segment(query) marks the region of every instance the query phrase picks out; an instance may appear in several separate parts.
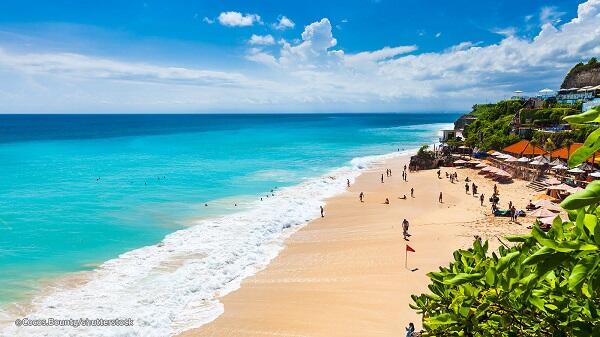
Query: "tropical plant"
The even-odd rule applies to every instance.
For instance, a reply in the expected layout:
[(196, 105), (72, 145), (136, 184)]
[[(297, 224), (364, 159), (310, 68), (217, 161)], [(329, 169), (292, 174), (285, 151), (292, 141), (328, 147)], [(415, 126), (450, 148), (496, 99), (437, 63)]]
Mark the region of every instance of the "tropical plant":
[[(410, 306), (423, 316), (424, 336), (502, 336), (536, 336), (579, 337), (600, 336), (600, 206), (600, 180), (589, 184), (584, 191), (573, 194), (560, 204), (569, 213), (569, 221), (555, 219), (550, 230), (546, 233), (536, 223), (529, 235), (507, 237), (512, 246), (501, 246), (497, 252), (488, 253), (488, 243), (477, 238), (470, 249), (456, 251), (449, 266), (428, 274), (431, 281), (428, 293), (412, 296), (414, 303)], [(600, 149), (600, 131), (596, 130), (589, 136), (584, 145), (571, 156), (569, 164), (573, 166), (585, 161), (590, 154)], [(600, 117), (600, 112), (597, 108), (593, 113), (580, 114), (569, 119), (579, 122), (593, 121)]]

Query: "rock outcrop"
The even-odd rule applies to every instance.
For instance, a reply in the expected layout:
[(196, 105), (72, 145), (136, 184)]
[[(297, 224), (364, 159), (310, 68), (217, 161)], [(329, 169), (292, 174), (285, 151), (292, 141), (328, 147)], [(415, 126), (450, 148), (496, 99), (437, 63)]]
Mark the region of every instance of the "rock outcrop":
[(561, 89), (577, 88), (581, 88), (587, 86), (595, 86), (600, 85), (600, 63), (596, 62), (591, 62), (586, 64), (580, 63), (573, 67), (567, 75), (564, 80), (561, 86)]

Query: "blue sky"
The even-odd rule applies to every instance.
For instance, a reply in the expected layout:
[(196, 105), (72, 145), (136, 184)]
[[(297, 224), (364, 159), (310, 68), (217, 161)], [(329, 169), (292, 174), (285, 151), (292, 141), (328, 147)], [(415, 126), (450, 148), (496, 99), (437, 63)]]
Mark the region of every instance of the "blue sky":
[(536, 91), (545, 87), (558, 88), (561, 78), (573, 63), (599, 54), (600, 1), (392, 1), (386, 0), (320, 1), (147, 1), (1, 1), (0, 10), (0, 112), (132, 112), (357, 111), (437, 111), (466, 109), (474, 103), (507, 97), (514, 90)]

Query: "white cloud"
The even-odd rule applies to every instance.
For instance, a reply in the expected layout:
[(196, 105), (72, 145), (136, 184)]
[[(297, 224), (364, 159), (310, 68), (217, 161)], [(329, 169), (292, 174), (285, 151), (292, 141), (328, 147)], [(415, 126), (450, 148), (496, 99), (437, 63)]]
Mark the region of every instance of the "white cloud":
[(560, 18), (566, 14), (565, 12), (560, 12), (556, 6), (546, 6), (541, 8), (539, 16), (540, 21), (542, 24), (549, 23), (556, 23), (560, 22)]
[(366, 62), (376, 62), (390, 59), (402, 54), (410, 53), (417, 50), (417, 46), (413, 45), (411, 46), (385, 47), (381, 49), (374, 51), (366, 52), (362, 52), (354, 54), (346, 54), (344, 57), (345, 62), (349, 65), (363, 64)]
[(279, 67), (279, 64), (276, 58), (272, 55), (261, 50), (257, 48), (251, 48), (246, 56), (246, 59), (254, 62), (266, 65), (272, 67)]
[(510, 37), (515, 35), (517, 31), (516, 28), (512, 27), (507, 27), (505, 28), (496, 28), (492, 30), (492, 32), (503, 36), (506, 37)]
[(437, 38), (441, 37), (442, 33), (440, 32), (439, 32), (435, 34), (436, 39)]
[(215, 71), (119, 61), (76, 54), (45, 53), (25, 54), (0, 50), (0, 111), (30, 111), (67, 108), (81, 111), (99, 106), (101, 100), (108, 110), (170, 111), (180, 109), (191, 111), (366, 111), (446, 110), (468, 109), (472, 104), (506, 97), (515, 89), (536, 91), (543, 87), (557, 88), (565, 74), (575, 63), (600, 54), (600, 0), (590, 0), (579, 5), (576, 18), (566, 23), (546, 22), (534, 38), (524, 38), (506, 33), (499, 43), (487, 45), (465, 41), (443, 51), (418, 53), (415, 46), (391, 46), (372, 51), (348, 53), (339, 48), (329, 20), (325, 18), (306, 26), (299, 39), (281, 40), (266, 51), (257, 45), (251, 46), (245, 55), (245, 59), (268, 66), (240, 71)]
[(275, 41), (272, 35), (269, 34), (264, 36), (260, 35), (253, 34), (248, 42), (251, 45), (272, 45), (276, 42)]
[(216, 21), (213, 19), (211, 19), (207, 17), (204, 17), (202, 21), (208, 24), (212, 24)]
[(274, 28), (280, 30), (291, 29), (295, 27), (295, 23), (290, 19), (285, 16), (281, 16), (278, 18), (278, 22), (274, 24)]
[(221, 12), (217, 19), (221, 25), (232, 27), (244, 27), (251, 26), (255, 23), (262, 23), (260, 16), (256, 14), (243, 14), (239, 12), (230, 11), (228, 12)]
[(0, 68), (6, 68), (32, 75), (53, 75), (66, 78), (127, 81), (138, 82), (171, 83), (179, 84), (220, 86), (241, 85), (248, 82), (244, 74), (176, 67), (165, 67), (140, 63), (130, 63), (101, 58), (86, 56), (80, 54), (68, 53), (13, 54), (0, 49)]

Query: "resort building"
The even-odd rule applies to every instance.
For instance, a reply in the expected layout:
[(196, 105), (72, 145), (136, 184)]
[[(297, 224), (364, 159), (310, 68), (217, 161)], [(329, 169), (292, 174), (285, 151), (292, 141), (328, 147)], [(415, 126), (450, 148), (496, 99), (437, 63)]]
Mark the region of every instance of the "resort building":
[(468, 114), (465, 114), (461, 116), (454, 122), (454, 129), (457, 130), (464, 130), (467, 125), (469, 125), (474, 122), (477, 118), (476, 116)]
[(455, 139), (457, 136), (457, 131), (456, 131), (453, 129), (448, 129), (444, 130), (441, 130), (441, 136), (439, 139), (440, 143), (446, 143), (447, 141)]
[(582, 88), (578, 88), (560, 89), (556, 97), (558, 103), (562, 103), (575, 104), (581, 102), (585, 103), (586, 102), (591, 101), (600, 96), (600, 85), (595, 86), (586, 86)]

